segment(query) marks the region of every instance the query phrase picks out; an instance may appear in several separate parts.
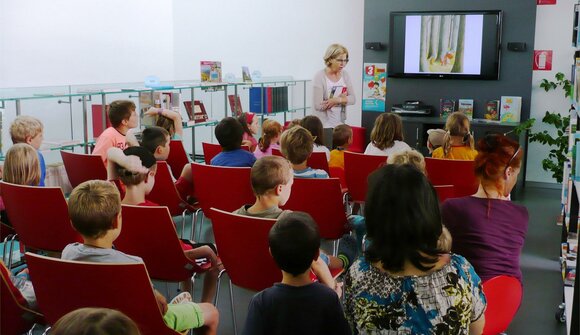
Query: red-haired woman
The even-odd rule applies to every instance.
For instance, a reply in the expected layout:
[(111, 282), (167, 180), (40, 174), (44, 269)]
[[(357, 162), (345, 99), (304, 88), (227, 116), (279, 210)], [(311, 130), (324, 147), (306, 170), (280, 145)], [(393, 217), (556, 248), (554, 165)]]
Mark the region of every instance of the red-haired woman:
[(519, 264), (519, 259), (527, 231), (528, 225), (528, 211), (524, 206), (513, 203), (508, 197), (517, 180), (524, 152), (517, 142), (505, 136), (492, 134), (487, 136), (478, 142), (478, 154), (475, 160), (475, 173), (480, 181), (479, 190), (473, 195), (468, 197), (449, 199), (443, 203), (441, 212), (443, 221), (453, 236), (453, 252), (463, 255), (469, 260), (483, 281), (498, 275), (508, 275), (518, 278), (521, 282), (521, 272)]

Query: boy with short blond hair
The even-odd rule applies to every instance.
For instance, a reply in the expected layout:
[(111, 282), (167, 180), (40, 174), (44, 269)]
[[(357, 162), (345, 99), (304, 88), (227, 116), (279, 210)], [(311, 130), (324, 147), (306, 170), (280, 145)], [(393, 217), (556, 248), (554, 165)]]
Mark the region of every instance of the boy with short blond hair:
[(126, 139), (127, 131), (138, 126), (138, 117), (136, 111), (136, 105), (131, 100), (118, 100), (112, 102), (109, 107), (108, 114), (109, 120), (112, 126), (108, 128), (99, 136), (92, 153), (94, 155), (100, 155), (106, 166), (107, 164), (107, 152), (112, 146), (123, 150), (128, 147)]
[[(69, 214), (73, 227), (83, 238), (83, 243), (73, 243), (66, 246), (62, 254), (62, 259), (80, 261), (102, 263), (143, 263), (141, 258), (125, 254), (113, 248), (113, 243), (121, 233), (122, 222), (121, 213), (121, 202), (119, 192), (113, 184), (106, 181), (92, 180), (78, 185), (71, 193), (68, 204)], [(177, 304), (168, 304), (163, 296), (155, 290), (155, 295), (165, 322), (170, 328), (180, 332), (193, 328), (205, 327), (205, 334), (216, 334), (218, 322), (218, 312), (213, 305), (206, 303), (196, 304), (192, 302), (185, 302)]]
[(309, 168), (307, 164), (308, 159), (312, 153), (314, 140), (310, 132), (301, 126), (295, 126), (283, 132), (281, 139), (281, 152), (291, 163), (294, 170), (294, 176), (297, 178), (329, 178), (327, 171)]
[(335, 167), (340, 168), (344, 170), (344, 152), (353, 141), (353, 133), (352, 129), (349, 125), (341, 124), (333, 129), (333, 149), (330, 153), (329, 167)]
[(25, 115), (17, 116), (10, 126), (10, 134), (13, 144), (22, 143), (26, 143), (32, 146), (37, 151), (40, 164), (40, 170), (41, 174), (38, 186), (45, 186), (46, 168), (45, 159), (39, 150), (43, 140), (43, 125), (41, 121), (34, 117)]

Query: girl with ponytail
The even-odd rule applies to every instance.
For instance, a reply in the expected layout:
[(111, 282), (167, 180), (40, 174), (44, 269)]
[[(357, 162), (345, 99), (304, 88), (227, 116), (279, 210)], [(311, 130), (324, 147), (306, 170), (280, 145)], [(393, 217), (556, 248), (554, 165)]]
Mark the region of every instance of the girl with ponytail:
[(460, 112), (454, 112), (448, 116), (445, 128), (446, 132), (444, 136), (444, 142), (443, 146), (438, 148), (433, 151), (432, 158), (438, 158), (460, 160), (474, 160), (478, 153), (474, 146), (474, 139), (470, 129), (470, 125), (469, 120), (466, 115)]
[(282, 132), (282, 128), (281, 124), (274, 120), (266, 119), (262, 125), (262, 136), (259, 140), (258, 144), (254, 152), (254, 156), (258, 159), (262, 157), (272, 155), (272, 148), (281, 149), (278, 143)]

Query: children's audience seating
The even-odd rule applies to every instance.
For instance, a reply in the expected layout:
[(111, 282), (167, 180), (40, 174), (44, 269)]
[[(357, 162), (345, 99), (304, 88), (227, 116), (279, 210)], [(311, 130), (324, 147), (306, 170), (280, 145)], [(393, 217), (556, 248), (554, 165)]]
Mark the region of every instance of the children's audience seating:
[[(213, 166), (195, 163), (191, 163), (195, 197), (198, 200), (203, 212), (204, 216), (211, 219), (211, 213), (209, 209), (213, 207), (227, 211), (233, 211), (238, 209), (244, 204), (251, 204), (255, 202), (255, 197), (252, 189), (250, 176), (251, 168), (247, 167), (227, 167)], [(201, 236), (203, 221), (203, 216), (199, 228), (199, 236)]]
[(483, 283), (483, 288), (487, 301), (487, 306), (485, 312), (485, 323), (483, 335), (495, 335), (504, 332), (508, 327), (520, 306), (522, 298), (522, 285), (518, 279), (510, 276), (501, 275), (490, 279)]
[(211, 264), (207, 263), (202, 266), (198, 266), (195, 261), (186, 257), (180, 243), (172, 219), (166, 206), (142, 206), (122, 205), (122, 232), (115, 241), (116, 248), (124, 253), (141, 257), (145, 263), (152, 279), (171, 282), (194, 281), (194, 274), (209, 269)]
[(44, 313), (47, 322), (52, 325), (60, 318), (70, 312), (83, 307), (98, 307), (115, 309), (120, 311), (136, 322), (142, 335), (180, 335), (165, 325), (154, 295), (152, 286), (145, 265), (140, 263), (124, 264), (109, 264), (69, 261), (26, 253), (26, 257), (40, 310)]
[(353, 134), (353, 141), (351, 145), (349, 145), (348, 150), (352, 152), (359, 153), (363, 153), (365, 150), (366, 132), (366, 128), (362, 127), (352, 126), (351, 127)]
[(72, 187), (74, 188), (83, 182), (89, 180), (107, 180), (107, 173), (106, 168), (101, 157), (97, 155), (92, 155), (70, 152), (61, 150), (60, 152), (65, 168), (68, 177)]
[(7, 214), (21, 241), (26, 247), (53, 252), (60, 252), (70, 243), (82, 241), (81, 237), (72, 227), (68, 213), (68, 207), (61, 189), (57, 187), (42, 187), (18, 185), (2, 182), (0, 188), (1, 195), (5, 205)]
[(184, 148), (181, 140), (170, 140), (170, 151), (166, 161), (170, 168), (173, 176), (177, 178), (181, 175), (184, 166), (190, 163), (186, 152)]
[(31, 329), (35, 322), (42, 322), (43, 316), (40, 314), (24, 306), (26, 301), (18, 289), (11, 282), (8, 269), (0, 262), (0, 308), (1, 312), (0, 329), (1, 334), (11, 335), (22, 334)]
[(387, 157), (383, 156), (367, 155), (346, 151), (344, 152), (345, 169), (345, 177), (350, 196), (352, 201), (358, 203), (364, 203), (366, 199), (368, 184), (367, 179), (370, 174), (380, 167), (386, 164)]
[(453, 185), (454, 189), (455, 197), (460, 197), (472, 195), (478, 190), (479, 183), (474, 173), (474, 161), (464, 160), (457, 160), (439, 159), (426, 157), (425, 160), (428, 179), (430, 180), (433, 185)]
[[(311, 156), (308, 158), (307, 162), (307, 166), (313, 169), (320, 169), (326, 171), (328, 174), (329, 170), (328, 160), (325, 153), (321, 152), (312, 152)], [(273, 148), (272, 150), (272, 154), (276, 156), (284, 157), (283, 155), (279, 149)]]

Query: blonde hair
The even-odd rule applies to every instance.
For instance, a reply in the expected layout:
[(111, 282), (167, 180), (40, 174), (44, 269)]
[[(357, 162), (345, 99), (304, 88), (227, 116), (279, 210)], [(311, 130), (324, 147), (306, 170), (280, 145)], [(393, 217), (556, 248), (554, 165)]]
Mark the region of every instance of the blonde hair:
[(413, 166), (426, 175), (426, 168), (424, 156), (416, 150), (407, 150), (405, 151), (399, 152), (389, 156), (387, 159), (387, 164), (395, 164), (399, 165), (406, 164)]
[(466, 145), (468, 142), (470, 147), (473, 151), (475, 149), (474, 144), (474, 138), (470, 131), (470, 125), (468, 117), (464, 113), (460, 112), (454, 112), (448, 116), (445, 127), (446, 133), (444, 136), (444, 141), (443, 148), (444, 156), (448, 155), (451, 149), (451, 137), (462, 137), (463, 144)]
[(43, 126), (42, 122), (38, 119), (34, 117), (25, 115), (21, 115), (16, 118), (12, 123), (10, 127), (10, 135), (13, 143), (26, 143), (28, 137), (34, 138), (43, 131)]
[(443, 253), (447, 253), (451, 252), (452, 246), (452, 237), (445, 225), (442, 225), (442, 231), (437, 242), (437, 248), (439, 252)]
[(309, 131), (301, 126), (296, 125), (282, 134), (281, 141), (281, 153), (293, 164), (300, 164), (307, 161), (313, 150), (313, 144), (314, 142), (313, 137)]
[(348, 55), (349, 57), (348, 51), (345, 47), (340, 44), (331, 44), (327, 49), (323, 58), (326, 66), (330, 66), (331, 62), (331, 60), (335, 59), (340, 55), (345, 54), (348, 59)]
[(36, 186), (39, 184), (41, 175), (40, 164), (37, 151), (31, 146), (25, 143), (16, 143), (8, 151), (6, 155), (3, 173), (3, 180), (8, 183), (31, 186)]
[(288, 160), (278, 156), (266, 156), (257, 160), (251, 170), (251, 183), (254, 194), (259, 197), (266, 194), (278, 186), (287, 184), (293, 176), (292, 168)]
[(96, 238), (101, 238), (113, 227), (113, 223), (121, 210), (121, 201), (119, 192), (115, 186), (110, 182), (101, 180), (91, 180), (82, 183), (73, 189), (69, 198), (68, 205), (70, 219), (75, 230), (85, 237)]
[(139, 335), (140, 331), (136, 323), (123, 313), (116, 310), (105, 308), (99, 308), (85, 307), (69, 312), (58, 320), (51, 329), (50, 334), (55, 335), (81, 335), (88, 334), (111, 335), (117, 334), (132, 335)]
[(259, 139), (258, 146), (261, 151), (264, 152), (270, 147), (272, 139), (276, 138), (278, 136), (282, 133), (282, 128), (281, 124), (274, 120), (266, 119), (262, 125), (262, 137)]
[(375, 119), (373, 130), (372, 128), (370, 139), (374, 146), (381, 150), (389, 148), (393, 146), (395, 140), (399, 141), (403, 141), (404, 137), (403, 138), (402, 120), (399, 116), (393, 113), (382, 113)]

